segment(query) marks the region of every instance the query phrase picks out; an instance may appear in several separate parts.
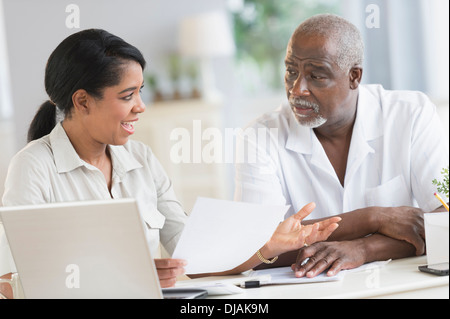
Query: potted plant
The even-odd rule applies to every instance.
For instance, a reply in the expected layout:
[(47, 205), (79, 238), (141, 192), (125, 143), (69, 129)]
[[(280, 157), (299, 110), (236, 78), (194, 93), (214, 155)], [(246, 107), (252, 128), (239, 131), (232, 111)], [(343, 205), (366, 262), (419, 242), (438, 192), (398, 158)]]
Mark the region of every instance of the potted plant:
[(441, 172), (442, 176), (443, 174), (443, 180), (441, 181), (436, 180), (438, 179), (434, 179), (432, 182), (437, 188), (437, 192), (438, 192), (443, 195), (445, 195), (448, 200), (449, 196), (449, 177), (448, 170), (449, 172), (449, 168), (447, 165), (447, 168), (443, 168)]

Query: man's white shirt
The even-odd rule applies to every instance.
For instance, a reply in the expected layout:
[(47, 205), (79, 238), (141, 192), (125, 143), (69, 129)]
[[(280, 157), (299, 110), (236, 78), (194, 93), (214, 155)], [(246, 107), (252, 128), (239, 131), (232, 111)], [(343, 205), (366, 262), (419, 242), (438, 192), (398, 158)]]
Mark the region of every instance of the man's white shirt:
[[(317, 207), (308, 218), (313, 219), (327, 217), (371, 206), (415, 206), (427, 211), (432, 211), (441, 205), (434, 196), (436, 189), (432, 182), (434, 178), (441, 179), (441, 170), (449, 164), (449, 152), (435, 107), (425, 95), (419, 92), (407, 91), (388, 91), (377, 85), (360, 85), (357, 111), (346, 168), (344, 186), (342, 186), (321, 144), (312, 129), (300, 125), (293, 116), (290, 106), (286, 103), (274, 111), (264, 115), (249, 125), (242, 135), (238, 137), (237, 148), (237, 157), (247, 159), (236, 163), (236, 181), (235, 200), (265, 204), (281, 204), (292, 205), (286, 217), (295, 213), (310, 202), (315, 202)], [(265, 130), (265, 136), (261, 140), (261, 134), (245, 134), (249, 128), (255, 131)]]

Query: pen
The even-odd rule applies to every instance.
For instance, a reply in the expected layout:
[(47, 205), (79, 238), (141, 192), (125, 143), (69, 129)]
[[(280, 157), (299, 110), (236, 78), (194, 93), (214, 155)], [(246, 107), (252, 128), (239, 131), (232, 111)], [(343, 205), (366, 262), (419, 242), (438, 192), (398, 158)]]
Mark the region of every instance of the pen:
[(434, 193), (435, 197), (439, 200), (446, 209), (448, 211), (449, 211), (449, 207), (439, 195), (440, 194)]
[(240, 287), (243, 288), (258, 288), (262, 285), (261, 284), (259, 280), (253, 280), (255, 281), (250, 280), (248, 281), (244, 281), (246, 282), (241, 283)]
[(257, 277), (252, 280), (251, 279), (240, 283), (240, 287), (243, 288), (258, 288), (262, 286), (270, 283), (271, 277), (270, 275), (266, 275), (268, 276), (263, 276)]

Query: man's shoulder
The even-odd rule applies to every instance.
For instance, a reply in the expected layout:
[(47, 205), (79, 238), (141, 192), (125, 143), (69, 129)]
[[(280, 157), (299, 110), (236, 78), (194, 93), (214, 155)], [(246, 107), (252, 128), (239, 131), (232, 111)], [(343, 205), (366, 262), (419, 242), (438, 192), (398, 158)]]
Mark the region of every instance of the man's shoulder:
[(433, 105), (430, 100), (428, 96), (424, 93), (419, 91), (407, 90), (390, 90), (386, 89), (381, 85), (361, 85), (361, 91), (362, 93), (371, 97), (372, 101), (376, 101), (384, 108), (397, 107), (402, 106), (406, 106), (412, 110), (414, 109), (432, 106)]

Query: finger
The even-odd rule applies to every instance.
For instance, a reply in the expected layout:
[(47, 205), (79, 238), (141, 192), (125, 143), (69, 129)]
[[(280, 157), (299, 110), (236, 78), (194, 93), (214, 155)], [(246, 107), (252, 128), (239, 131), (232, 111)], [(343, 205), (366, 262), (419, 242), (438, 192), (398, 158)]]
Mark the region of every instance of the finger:
[(305, 236), (304, 243), (308, 245), (311, 245), (317, 242), (320, 236), (319, 227), (320, 227), (317, 223), (312, 225), (309, 235)]
[(316, 236), (316, 241), (326, 241), (331, 235), (339, 226), (340, 225), (336, 223), (330, 225), (324, 230), (318, 233), (317, 238)]
[(321, 243), (320, 243), (305, 247), (299, 250), (299, 252), (297, 256), (296, 265), (300, 266), (301, 263), (305, 260), (315, 255), (321, 250), (322, 250), (322, 246)]
[(415, 231), (413, 231), (411, 235), (403, 236), (399, 236), (398, 240), (403, 240), (414, 246), (416, 250), (416, 255), (419, 256), (423, 255), (425, 252), (425, 242), (423, 238)]
[(345, 269), (345, 264), (341, 259), (337, 259), (339, 260), (336, 260), (327, 272), (327, 276), (332, 277), (332, 276), (336, 276), (341, 270)]
[(315, 246), (311, 246), (304, 249), (305, 253), (299, 253), (296, 263), (293, 269), (295, 273), (296, 277), (302, 277), (315, 266), (317, 262), (326, 256), (323, 251), (317, 250)]
[(294, 215), (293, 216), (294, 218), (299, 220), (301, 221), (305, 218), (315, 209), (316, 205), (314, 202), (311, 202), (303, 207), (301, 210)]
[(323, 230), (327, 228), (329, 226), (336, 223), (340, 222), (343, 219), (339, 217), (334, 217), (318, 222), (318, 223), (320, 226), (319, 230)]
[(176, 283), (176, 278), (172, 278), (168, 279), (163, 279), (161, 280), (160, 278), (160, 284), (161, 288), (168, 288), (173, 287)]
[(175, 278), (175, 279), (179, 276), (183, 275), (185, 273), (185, 269), (180, 267), (178, 268), (157, 268), (157, 270), (158, 276), (160, 280), (165, 279), (171, 279)]
[(293, 272), (294, 271), (296, 277), (299, 278), (304, 277), (309, 270), (314, 266), (317, 259), (313, 256), (313, 257), (308, 258), (298, 263), (297, 262), (293, 268)]
[(164, 259), (157, 259), (153, 260), (155, 261), (156, 268), (176, 268), (183, 267), (187, 265), (187, 261), (183, 259), (178, 259), (166, 258)]
[(309, 271), (307, 271), (306, 275), (308, 278), (312, 278), (320, 274), (329, 268), (334, 260), (330, 260), (331, 257), (329, 256), (322, 258), (317, 261), (316, 262), (312, 268), (311, 267)]
[(425, 243), (423, 239), (421, 238), (419, 239), (418, 239), (414, 245), (416, 249), (416, 255), (419, 256), (423, 255), (425, 252)]

